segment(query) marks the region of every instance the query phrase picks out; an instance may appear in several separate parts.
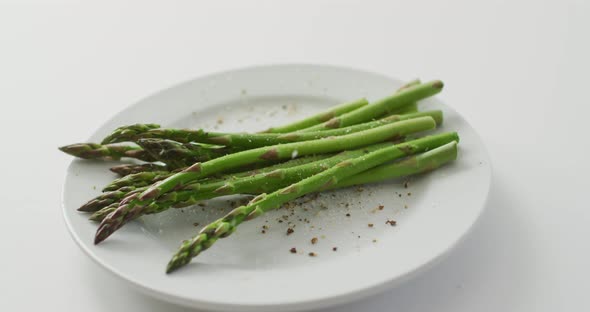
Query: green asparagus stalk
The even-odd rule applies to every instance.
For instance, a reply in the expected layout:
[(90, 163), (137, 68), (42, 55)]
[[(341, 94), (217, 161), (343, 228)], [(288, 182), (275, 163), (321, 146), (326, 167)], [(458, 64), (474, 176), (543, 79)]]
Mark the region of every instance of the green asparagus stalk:
[(203, 163), (197, 163), (184, 170), (152, 186), (138, 197), (141, 201), (155, 198), (179, 185), (184, 185), (197, 179), (206, 177), (226, 170), (245, 165), (273, 160), (286, 159), (315, 154), (336, 152), (368, 145), (401, 137), (411, 133), (432, 129), (437, 125), (432, 117), (421, 117), (384, 125), (379, 127), (337, 137), (263, 147), (244, 151), (214, 159)]
[(292, 132), (310, 127), (329, 120), (334, 117), (353, 111), (368, 104), (367, 100), (363, 98), (349, 103), (345, 103), (334, 107), (326, 111), (304, 119), (285, 125), (271, 128), (263, 132), (265, 133), (287, 133)]
[(100, 209), (95, 211), (90, 215), (89, 220), (97, 222), (100, 222), (110, 214), (115, 211), (118, 207), (118, 202), (114, 202), (105, 206)]
[(306, 129), (300, 130), (302, 132), (313, 132), (345, 127), (362, 123), (387, 115), (404, 106), (438, 93), (443, 89), (443, 83), (439, 80), (429, 82), (411, 86), (400, 91), (388, 97), (353, 111), (334, 118), (326, 122)]
[[(166, 210), (171, 207), (179, 208), (193, 205), (200, 201), (225, 195), (234, 194), (249, 194), (256, 195), (275, 191), (331, 167), (344, 160), (357, 157), (369, 152), (394, 145), (390, 142), (378, 144), (355, 150), (343, 152), (329, 158), (298, 166), (278, 169), (269, 172), (241, 178), (221, 179), (213, 182), (197, 183), (189, 185), (180, 190), (171, 192), (159, 198), (151, 205), (136, 209), (130, 206), (121, 206), (118, 215), (125, 215), (120, 226), (144, 214), (158, 213)], [(443, 133), (399, 144), (398, 148), (404, 151), (406, 156), (433, 149), (440, 145), (458, 140), (457, 133)], [(378, 175), (383, 180), (393, 177), (400, 172), (410, 174), (410, 169), (402, 170), (412, 164), (406, 160), (403, 168), (388, 168), (386, 173)], [(116, 210), (117, 206), (110, 206), (99, 211), (90, 219), (101, 220), (109, 213)], [(368, 181), (373, 181), (371, 176), (362, 178)], [(133, 210), (133, 215), (129, 215), (129, 210)], [(359, 184), (357, 179), (354, 184)]]
[[(415, 132), (432, 129), (437, 125), (432, 117), (421, 117), (402, 121), (355, 133), (332, 138), (284, 144), (249, 150), (225, 156), (202, 163), (196, 163), (182, 172), (177, 173), (166, 179), (152, 185), (140, 194), (134, 194), (121, 201), (120, 206), (127, 205), (132, 206), (130, 215), (134, 215), (134, 211), (140, 211), (142, 206), (148, 206), (163, 194), (196, 180), (201, 179), (234, 167), (264, 161), (291, 158), (313, 154), (335, 152), (369, 145), (400, 137)], [(124, 215), (113, 213), (111, 218), (104, 219), (99, 226), (95, 239), (95, 244), (99, 243), (113, 233), (122, 223)]]
[(89, 201), (80, 207), (79, 206), (78, 211), (89, 212), (94, 212), (99, 210), (105, 207), (116, 203), (115, 208), (117, 207), (119, 202), (125, 197), (131, 194), (145, 190), (148, 186), (140, 187), (130, 186), (126, 186), (115, 190), (106, 192), (95, 198)]
[(381, 165), (347, 178), (334, 185), (331, 189), (343, 188), (355, 185), (367, 184), (379, 182), (396, 178), (408, 176), (434, 170), (445, 164), (455, 160), (457, 156), (457, 149), (458, 135), (457, 141), (453, 141), (418, 155), (394, 163)]
[[(418, 109), (417, 102), (413, 102), (413, 103), (408, 104), (401, 107), (397, 109), (394, 109), (391, 114), (393, 115), (406, 114), (414, 113), (418, 112)], [(401, 92), (401, 91), (411, 87), (414, 86), (421, 84), (421, 82), (418, 78), (414, 80), (410, 81), (399, 88), (396, 92), (397, 93)]]
[[(92, 212), (114, 203), (119, 203), (124, 197), (132, 192), (142, 191), (146, 189), (146, 185), (149, 185), (160, 180), (166, 176), (165, 172), (154, 172), (141, 174), (139, 171), (137, 175), (133, 174), (116, 180), (104, 188), (105, 193), (98, 196), (79, 207), (77, 211)], [(322, 154), (293, 159), (266, 167), (260, 168), (229, 174), (217, 179), (219, 181), (223, 181), (236, 179), (251, 176), (262, 173), (270, 172), (278, 169), (294, 167), (321, 160), (333, 156), (329, 154)], [(208, 183), (212, 183), (216, 180), (209, 179)]]
[[(125, 216), (116, 227), (120, 229), (124, 224), (145, 214), (158, 213), (166, 210), (173, 205), (180, 206), (187, 206), (195, 204), (200, 201), (225, 195), (236, 194), (258, 194), (286, 186), (333, 166), (343, 160), (360, 156), (368, 152), (392, 145), (391, 141), (351, 151), (345, 151), (329, 158), (297, 166), (285, 167), (261, 173), (239, 177), (229, 177), (189, 184), (181, 189), (164, 195), (159, 198), (150, 205), (139, 207), (131, 205), (120, 205), (117, 214)], [(113, 203), (110, 199), (115, 197), (108, 193), (108, 199), (97, 199), (96, 202), (109, 205)]]
[[(195, 142), (228, 146), (232, 146), (235, 149), (227, 153), (236, 152), (235, 148), (244, 149), (249, 149), (272, 145), (313, 140), (334, 136), (344, 135), (369, 129), (389, 123), (426, 116), (432, 116), (438, 124), (442, 122), (442, 111), (429, 111), (402, 115), (394, 115), (380, 120), (368, 122), (342, 128), (321, 131), (301, 133), (288, 133), (284, 134), (276, 133), (230, 133), (208, 132), (201, 129), (196, 130), (167, 128), (153, 129), (142, 133), (131, 139), (144, 147), (148, 152), (156, 148), (145, 144), (153, 142), (146, 138), (168, 139), (174, 141), (162, 140), (154, 141), (160, 144), (168, 143), (162, 150), (171, 152), (170, 158), (165, 154), (152, 153), (154, 157), (165, 163), (171, 163), (176, 159), (190, 159), (191, 151), (186, 148), (190, 143), (183, 145), (175, 142)], [(217, 157), (210, 157), (199, 160), (197, 159), (193, 162), (209, 160)], [(186, 151), (181, 154), (177, 150), (183, 149)], [(173, 147), (176, 143), (177, 148)], [(153, 145), (159, 145), (155, 143)]]
[(219, 147), (205, 147), (199, 144), (193, 143), (180, 143), (175, 141), (164, 139), (139, 139), (135, 142), (140, 146), (154, 158), (166, 164), (172, 168), (178, 168), (185, 167), (196, 162), (206, 161), (239, 151), (235, 148)]
[(161, 127), (157, 124), (135, 124), (133, 125), (128, 125), (120, 127), (116, 129), (109, 135), (103, 139), (102, 144), (108, 144), (118, 142), (123, 142), (127, 141), (131, 142), (133, 140), (127, 140), (124, 138), (130, 138), (138, 136), (138, 134), (151, 130), (151, 129), (155, 129)]
[(146, 163), (144, 164), (128, 164), (118, 165), (110, 168), (109, 170), (121, 176), (125, 176), (131, 174), (139, 173), (144, 172), (165, 171), (169, 171), (169, 168), (167, 166), (150, 163)]
[(400, 108), (396, 110), (391, 114), (396, 115), (400, 115), (417, 113), (418, 111), (418, 106), (416, 102), (414, 102)]
[(404, 151), (397, 146), (391, 146), (364, 155), (356, 158), (346, 160), (327, 170), (304, 179), (298, 182), (269, 194), (262, 194), (250, 201), (247, 205), (236, 208), (225, 216), (204, 227), (199, 233), (191, 239), (184, 241), (178, 251), (173, 256), (167, 266), (166, 272), (170, 273), (189, 263), (191, 259), (210, 247), (219, 239), (231, 235), (243, 221), (255, 218), (270, 210), (276, 209), (283, 204), (306, 194), (328, 188), (340, 181), (404, 155)]
[(150, 172), (141, 172), (127, 175), (123, 177), (116, 179), (110, 183), (101, 190), (104, 192), (108, 192), (116, 190), (125, 187), (133, 186), (134, 187), (141, 187), (150, 185), (158, 181), (160, 181), (174, 175), (174, 172), (168, 171), (154, 171)]
[(142, 149), (140, 147), (123, 145), (116, 145), (108, 144), (104, 145), (93, 143), (78, 143), (60, 147), (59, 150), (73, 156), (85, 159), (117, 160), (124, 157), (133, 158), (145, 161), (154, 161), (154, 159)]

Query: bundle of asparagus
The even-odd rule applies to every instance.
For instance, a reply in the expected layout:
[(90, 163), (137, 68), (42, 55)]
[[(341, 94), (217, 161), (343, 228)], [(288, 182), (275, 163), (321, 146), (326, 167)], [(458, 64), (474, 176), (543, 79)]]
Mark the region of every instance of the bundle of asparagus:
[(208, 199), (231, 194), (244, 194), (257, 195), (248, 204), (234, 209), (224, 217), (206, 226), (194, 237), (185, 241), (169, 263), (166, 272), (171, 272), (187, 264), (202, 251), (211, 247), (216, 240), (230, 235), (243, 221), (251, 219), (308, 193), (382, 181), (430, 171), (454, 160), (457, 154), (458, 135), (454, 132), (436, 134), (408, 140), (412, 134), (433, 129), (443, 121), (442, 111), (417, 111), (417, 102), (440, 92), (444, 86), (440, 80), (423, 83), (416, 80), (405, 85), (390, 96), (370, 104), (364, 99), (336, 106), (329, 110), (293, 123), (269, 129), (260, 133), (227, 133), (211, 132), (200, 129), (183, 129), (163, 128), (155, 124), (136, 124), (117, 128), (100, 143), (82, 143), (60, 147), (63, 152), (85, 159), (111, 159), (132, 158), (143, 162), (139, 164), (123, 164), (110, 169), (121, 176), (105, 187), (102, 194), (82, 205), (78, 210), (92, 213), (89, 219), (100, 222), (95, 237), (96, 245), (127, 223), (143, 215), (159, 213), (172, 208), (186, 207)]

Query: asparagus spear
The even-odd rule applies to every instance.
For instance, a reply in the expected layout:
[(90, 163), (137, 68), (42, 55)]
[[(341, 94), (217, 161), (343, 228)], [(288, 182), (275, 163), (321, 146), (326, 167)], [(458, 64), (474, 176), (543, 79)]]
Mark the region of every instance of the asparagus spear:
[(394, 163), (381, 165), (347, 178), (334, 185), (331, 189), (343, 188), (355, 185), (374, 183), (384, 181), (390, 179), (417, 174), (433, 170), (443, 165), (456, 159), (457, 155), (457, 143), (459, 138), (457, 136), (455, 140), (418, 155)]
[(93, 221), (100, 222), (110, 214), (115, 211), (118, 207), (119, 206), (118, 202), (114, 202), (101, 208), (101, 209), (95, 211), (90, 215), (89, 220)]
[(410, 114), (418, 112), (418, 106), (416, 102), (413, 102), (398, 109), (393, 112), (393, 115), (402, 114)]
[[(239, 166), (263, 161), (290, 158), (318, 153), (327, 153), (365, 146), (406, 135), (410, 133), (432, 129), (436, 125), (433, 117), (421, 117), (402, 121), (355, 133), (332, 138), (277, 145), (244, 151), (218, 158), (207, 162), (195, 164), (185, 170), (156, 183), (140, 194), (134, 194), (121, 201), (120, 206), (127, 205), (132, 206), (131, 215), (133, 215), (135, 210), (141, 210), (143, 206), (147, 206), (153, 203), (157, 197), (176, 188), (202, 178)], [(99, 226), (95, 239), (95, 245), (105, 239), (120, 226), (123, 215), (113, 213), (111, 218), (104, 219)]]
[[(146, 146), (145, 142), (151, 143), (150, 138), (170, 139), (179, 142), (188, 142), (211, 143), (219, 144), (227, 146), (238, 147), (242, 149), (249, 149), (272, 145), (313, 140), (334, 136), (344, 135), (377, 127), (385, 124), (419, 117), (428, 116), (433, 117), (438, 125), (442, 120), (442, 111), (429, 111), (425, 112), (390, 116), (380, 120), (368, 122), (343, 128), (322, 131), (303, 133), (289, 133), (285, 134), (273, 133), (230, 133), (208, 132), (200, 129), (196, 130), (166, 128), (149, 130), (132, 139), (149, 151), (149, 146)], [(162, 156), (154, 153), (154, 157), (164, 162), (169, 163), (180, 156), (172, 144), (171, 142), (165, 149), (173, 153), (170, 157)], [(155, 142), (163, 143), (174, 141), (159, 140)], [(187, 151), (182, 155), (190, 155), (192, 151)], [(184, 147), (180, 143), (176, 143), (180, 148)], [(208, 159), (216, 158), (215, 156)]]
[(157, 184), (153, 185), (139, 196), (140, 201), (156, 198), (163, 193), (167, 192), (180, 185), (230, 169), (244, 165), (272, 160), (276, 160), (321, 153), (330, 153), (372, 144), (400, 137), (412, 133), (432, 129), (437, 125), (431, 117), (421, 117), (384, 125), (379, 127), (350, 134), (326, 139), (322, 139), (263, 147), (228, 155), (202, 163), (197, 163)]
[(115, 190), (106, 192), (95, 198), (89, 201), (77, 209), (79, 211), (88, 212), (92, 212), (97, 211), (105, 207), (116, 203), (115, 208), (117, 207), (119, 202), (125, 197), (135, 192), (140, 192), (146, 189), (148, 186), (140, 187), (130, 186), (126, 186)]
[[(119, 215), (126, 215), (121, 219), (122, 225), (144, 214), (158, 213), (166, 210), (171, 207), (184, 207), (193, 205), (202, 200), (230, 194), (249, 194), (256, 195), (267, 192), (271, 192), (329, 168), (346, 159), (354, 158), (373, 151), (392, 145), (394, 143), (388, 142), (374, 145), (368, 147), (350, 151), (346, 151), (326, 159), (298, 166), (278, 169), (269, 172), (236, 179), (229, 178), (201, 184), (191, 184), (180, 190), (171, 192), (159, 198), (151, 205), (145, 207), (134, 209), (130, 206), (120, 206), (120, 210), (128, 210), (133, 209), (133, 215), (129, 215), (128, 211), (119, 211)], [(446, 133), (422, 138), (398, 145), (398, 148), (404, 151), (406, 156), (429, 150), (446, 143), (458, 140), (457, 133)], [(412, 174), (411, 169), (416, 167), (412, 161), (405, 161), (402, 165), (384, 169), (377, 173), (379, 180), (383, 180), (404, 174)], [(101, 220), (108, 214), (116, 210), (117, 206), (110, 206), (99, 211), (90, 218), (96, 220)], [(355, 179), (352, 183), (345, 184), (341, 186), (346, 186), (354, 184), (362, 184), (364, 180), (371, 182), (377, 181), (370, 175), (362, 173), (364, 177)], [(425, 161), (421, 161), (419, 169), (423, 167)], [(448, 160), (435, 157), (443, 162)], [(340, 187), (345, 180), (337, 184)]]
[(304, 132), (310, 132), (326, 130), (345, 127), (369, 121), (391, 113), (397, 109), (409, 104), (433, 95), (439, 93), (443, 87), (443, 83), (439, 80), (429, 82), (411, 86), (400, 91), (390, 96), (356, 110), (331, 119), (327, 122), (305, 129), (299, 131)]
[(178, 168), (185, 167), (193, 163), (205, 161), (220, 157), (232, 153), (239, 151), (235, 148), (219, 147), (212, 148), (210, 147), (205, 147), (199, 144), (193, 143), (180, 143), (175, 141), (164, 139), (138, 139), (136, 142), (150, 154), (153, 158), (165, 163), (172, 168)]
[(129, 137), (134, 137), (141, 133), (154, 129), (161, 127), (157, 124), (135, 124), (133, 125), (128, 125), (120, 127), (116, 129), (109, 135), (103, 139), (102, 144), (106, 144), (118, 142), (132, 141), (123, 139)]
[[(239, 177), (229, 177), (212, 180), (206, 180), (202, 183), (194, 183), (162, 196), (148, 206), (120, 205), (117, 214), (125, 216), (116, 227), (120, 228), (126, 223), (145, 214), (158, 213), (166, 210), (173, 205), (179, 206), (187, 206), (195, 204), (199, 201), (231, 194), (257, 194), (271, 190), (275, 190), (322, 171), (346, 159), (357, 157), (367, 152), (392, 145), (391, 141), (351, 151), (345, 151), (329, 158), (291, 167), (284, 167), (261, 173)], [(108, 199), (115, 197), (109, 193), (107, 199), (95, 200), (99, 203), (109, 205), (114, 203)]]
[(326, 121), (332, 118), (355, 110), (368, 104), (367, 100), (363, 98), (349, 103), (345, 103), (334, 107), (326, 111), (304, 119), (285, 125), (271, 128), (263, 132), (265, 133), (286, 133), (293, 132), (298, 130), (307, 128)]
[(192, 258), (210, 247), (219, 239), (231, 235), (243, 221), (255, 218), (270, 210), (274, 209), (287, 202), (309, 193), (328, 188), (342, 180), (404, 155), (404, 151), (395, 146), (390, 146), (353, 159), (348, 159), (329, 169), (269, 194), (262, 194), (250, 201), (247, 205), (239, 207), (233, 210), (224, 217), (219, 219), (204, 227), (199, 233), (191, 239), (184, 241), (179, 249), (173, 256), (166, 268), (167, 273), (174, 271), (190, 262)]
[[(333, 118), (357, 109), (368, 104), (365, 98), (355, 101), (337, 106), (327, 111), (290, 124), (271, 128), (261, 133), (286, 133), (293, 132), (311, 127), (312, 126), (325, 122)], [(397, 92), (414, 85), (420, 84), (420, 80), (415, 79), (400, 87)], [(417, 112), (417, 108), (414, 104), (414, 110), (397, 111), (394, 113), (401, 114), (407, 112)]]
[(150, 163), (143, 164), (128, 164), (118, 165), (110, 168), (109, 170), (121, 176), (143, 172), (164, 171), (169, 171), (169, 168), (167, 166)]
[(130, 186), (139, 187), (151, 185), (155, 182), (163, 180), (175, 174), (169, 171), (153, 171), (151, 172), (141, 172), (129, 175), (116, 179), (102, 189), (103, 192), (107, 192), (116, 190), (121, 188)]
[(93, 143), (78, 143), (60, 147), (59, 150), (73, 156), (85, 159), (93, 159), (116, 160), (124, 157), (133, 158), (145, 161), (154, 161), (154, 158), (139, 147), (133, 146), (108, 144), (104, 145)]
[[(391, 114), (393, 115), (402, 114), (407, 114), (414, 113), (418, 112), (418, 107), (416, 102), (415, 102), (408, 104), (401, 107), (397, 109), (394, 109)], [(396, 92), (397, 93), (401, 92), (403, 90), (420, 84), (422, 82), (418, 79), (415, 79), (401, 86)]]
[[(98, 196), (81, 206), (78, 211), (92, 212), (114, 203), (118, 203), (122, 199), (131, 192), (143, 191), (147, 188), (146, 186), (161, 179), (165, 176), (165, 172), (152, 172), (143, 174), (138, 173), (137, 175), (133, 174), (116, 180), (104, 188), (105, 193)], [(292, 167), (301, 165), (327, 158), (333, 156), (329, 154), (322, 154), (293, 159), (266, 167), (230, 174), (218, 179), (220, 181), (231, 180), (244, 177), (252, 176), (261, 173), (270, 172), (279, 169)], [(212, 181), (207, 182), (212, 183)]]

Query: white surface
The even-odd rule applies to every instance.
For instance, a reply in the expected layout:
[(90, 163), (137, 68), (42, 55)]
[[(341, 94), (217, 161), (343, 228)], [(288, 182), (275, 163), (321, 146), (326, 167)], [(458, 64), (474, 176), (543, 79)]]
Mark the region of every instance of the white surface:
[[(0, 307), (4, 310), (60, 309), (66, 311), (188, 311), (135, 292), (91, 262), (73, 243), (63, 224), (60, 208), (61, 182), (70, 158), (57, 152), (56, 146), (85, 139), (111, 115), (142, 97), (168, 85), (214, 71), (260, 63), (297, 62), (334, 63), (381, 72), (404, 79), (417, 78), (442, 78), (447, 85), (441, 99), (461, 112), (480, 133), (491, 155), (494, 173), (490, 202), (481, 222), (467, 240), (444, 261), (422, 276), (382, 295), (326, 311), (474, 311), (554, 311), (558, 309), (589, 310), (588, 296), (590, 216), (587, 200), (589, 165), (588, 156), (588, 95), (590, 7), (587, 1), (526, 1), (374, 2), (370, 3), (313, 1), (228, 3), (219, 1), (215, 4), (170, 5), (166, 7), (131, 4), (104, 7), (70, 4), (33, 6), (18, 4), (0, 6), (0, 125), (3, 136), (2, 180), (3, 208)], [(20, 153), (6, 152), (8, 145), (20, 147)], [(30, 129), (17, 131), (25, 123)]]
[[(297, 310), (331, 306), (381, 292), (415, 276), (439, 261), (458, 243), (473, 226), (484, 209), (491, 181), (491, 168), (484, 146), (474, 131), (458, 114), (435, 97), (419, 102), (422, 110), (441, 109), (446, 120), (437, 132), (457, 131), (461, 138), (458, 161), (428, 174), (415, 177), (405, 187), (402, 180), (364, 187), (362, 193), (354, 188), (320, 194), (316, 200), (302, 199), (303, 207), (275, 210), (241, 226), (237, 234), (220, 241), (183, 269), (170, 275), (164, 274), (164, 265), (182, 241), (196, 235), (195, 221), (202, 227), (231, 211), (228, 199), (209, 201), (206, 208), (173, 209), (129, 224), (98, 246), (92, 243), (97, 224), (87, 221), (88, 215), (75, 211), (81, 204), (101, 193), (96, 186), (106, 185), (114, 176), (108, 169), (112, 164), (76, 160), (69, 166), (64, 189), (64, 212), (66, 222), (76, 241), (97, 263), (149, 294), (192, 307), (244, 311)], [(93, 134), (89, 141), (97, 142), (119, 125), (150, 121), (168, 127), (201, 127), (213, 131), (259, 131), (317, 113), (331, 106), (364, 96), (371, 102), (383, 98), (402, 86), (402, 82), (385, 76), (341, 67), (310, 65), (276, 65), (246, 68), (201, 77), (158, 92), (117, 114)], [(398, 221), (394, 228), (385, 222), (391, 219)], [(293, 235), (285, 235), (287, 228), (295, 228)], [(297, 256), (288, 252), (291, 247), (297, 247)], [(320, 237), (316, 245), (310, 243), (311, 237)], [(266, 236), (260, 232), (263, 226), (267, 227)], [(312, 250), (318, 257), (306, 256)], [(463, 192), (466, 184), (470, 186), (468, 193)]]

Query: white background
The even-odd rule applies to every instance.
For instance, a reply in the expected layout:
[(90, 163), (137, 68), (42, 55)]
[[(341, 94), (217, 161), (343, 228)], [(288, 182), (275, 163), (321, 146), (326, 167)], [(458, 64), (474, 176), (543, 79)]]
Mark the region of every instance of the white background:
[(588, 127), (590, 79), (590, 2), (581, 1), (207, 1), (167, 2), (166, 6), (144, 1), (112, 5), (80, 4), (70, 0), (52, 5), (42, 1), (12, 1), (0, 3), (0, 103), (2, 224), (0, 228), (0, 311), (60, 310), (65, 311), (188, 311), (138, 293), (91, 262), (72, 241), (63, 223), (60, 204), (61, 186), (70, 157), (58, 152), (57, 146), (84, 140), (114, 113), (141, 98), (177, 82), (216, 71), (258, 64), (293, 62), (329, 63), (376, 71), (402, 79), (444, 79), (446, 89), (439, 97), (465, 116), (479, 132), (489, 149), (495, 173), (488, 209), (468, 239), (437, 267), (387, 293), (328, 311), (522, 311), (589, 310), (590, 270), (590, 206), (587, 201), (590, 171)]

